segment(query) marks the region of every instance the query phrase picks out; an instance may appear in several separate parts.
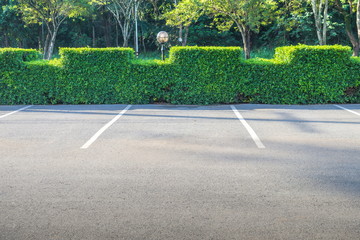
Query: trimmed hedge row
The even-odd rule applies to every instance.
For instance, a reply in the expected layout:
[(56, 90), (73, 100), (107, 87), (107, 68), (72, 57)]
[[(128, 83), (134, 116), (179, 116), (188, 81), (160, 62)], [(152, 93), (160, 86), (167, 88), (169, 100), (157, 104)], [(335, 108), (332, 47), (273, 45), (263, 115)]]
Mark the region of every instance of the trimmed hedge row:
[(35, 60), (40, 59), (40, 53), (35, 50), (29, 49), (20, 49), (4, 48), (0, 48), (0, 68), (2, 71), (5, 70), (10, 70), (14, 69), (14, 66), (18, 68), (22, 66), (24, 61), (31, 61)]
[(342, 46), (311, 46), (300, 45), (277, 48), (274, 59), (259, 59), (243, 60), (241, 47), (173, 47), (170, 51), (170, 57), (166, 61), (154, 60), (138, 60), (134, 58), (134, 51), (129, 48), (114, 48), (98, 49), (84, 48), (74, 49), (64, 48), (60, 50), (61, 59), (49, 61), (37, 60), (40, 54), (34, 50), (14, 49), (0, 49), (0, 104), (101, 104), (124, 103), (143, 104), (157, 102), (164, 102), (176, 104), (256, 103), (281, 104), (356, 103), (360, 103), (360, 58), (350, 58), (351, 48)]
[(277, 48), (275, 51), (275, 59), (280, 62), (295, 64), (309, 64), (307, 63), (319, 65), (336, 64), (345, 64), (349, 62), (350, 58), (351, 51), (350, 47), (346, 47), (338, 45), (326, 46), (314, 46), (299, 45), (295, 46), (289, 46)]

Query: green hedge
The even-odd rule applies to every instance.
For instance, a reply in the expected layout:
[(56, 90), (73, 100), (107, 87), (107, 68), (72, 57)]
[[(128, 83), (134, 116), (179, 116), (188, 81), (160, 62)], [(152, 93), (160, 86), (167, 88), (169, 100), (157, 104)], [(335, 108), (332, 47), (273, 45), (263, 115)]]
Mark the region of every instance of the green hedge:
[(347, 94), (349, 88), (357, 89), (359, 85), (359, 70), (360, 65), (350, 59), (351, 51), (350, 47), (340, 46), (311, 46), (299, 45), (297, 46), (281, 47), (276, 49), (275, 54), (275, 59), (267, 61), (261, 60), (255, 60), (248, 61), (250, 69), (247, 70), (252, 87), (250, 89), (251, 102), (282, 104), (307, 104), (338, 103), (355, 102), (359, 101), (359, 95), (357, 91), (351, 95)]
[(130, 70), (130, 62), (134, 55), (134, 51), (129, 48), (105, 48), (101, 49), (83, 48), (74, 49), (68, 48), (62, 48), (60, 51), (62, 67), (61, 76), (56, 82), (56, 87), (59, 91), (55, 102), (67, 104), (87, 104), (94, 103), (99, 104), (119, 102), (119, 92), (117, 89)]
[(292, 46), (280, 47), (275, 50), (275, 59), (280, 62), (296, 64), (304, 64), (308, 63), (317, 65), (338, 64), (343, 64), (348, 63), (350, 59), (349, 57), (352, 52), (350, 47), (346, 47), (338, 45), (328, 46), (314, 46), (298, 45), (296, 46)]
[(243, 62), (242, 57), (242, 49), (238, 47), (173, 47), (170, 52), (170, 57), (169, 61), (173, 66), (174, 72), (177, 74), (175, 78), (171, 77), (165, 87), (164, 85), (165, 93), (164, 101), (177, 104), (201, 104), (224, 103), (234, 102), (236, 94), (232, 94), (240, 87), (236, 86), (243, 83), (238, 73), (239, 66)]
[[(42, 94), (37, 91), (48, 81), (40, 78), (41, 71), (30, 71), (26, 66), (25, 62), (33, 61), (40, 59), (40, 54), (38, 51), (30, 49), (6, 48), (2, 48), (0, 51), (0, 104), (25, 104), (31, 102), (43, 103), (48, 102), (43, 99), (38, 101), (39, 98), (43, 98)], [(47, 65), (45, 69), (49, 68)]]
[(40, 59), (40, 54), (38, 51), (31, 49), (6, 48), (0, 48), (0, 49), (0, 69), (2, 69), (2, 71), (7, 70), (14, 70), (19, 68), (24, 65), (23, 64), (24, 61), (31, 61), (35, 60)]
[(242, 51), (240, 47), (201, 47), (193, 46), (191, 47), (172, 47), (169, 56), (171, 62), (182, 65), (191, 65), (192, 67), (208, 65), (207, 66), (221, 65), (222, 66), (226, 65), (230, 62), (238, 62), (242, 61)]
[(170, 57), (166, 61), (154, 60), (139, 60), (134, 58), (134, 51), (129, 48), (112, 48), (100, 49), (84, 48), (76, 49), (64, 48), (60, 50), (61, 59), (52, 61), (34, 60), (39, 58), (39, 53), (34, 50), (8, 49), (0, 49), (0, 104), (101, 104), (124, 103), (143, 104), (157, 102), (164, 102), (176, 104), (258, 103), (283, 104), (353, 103), (360, 103), (360, 59), (350, 57), (351, 48), (342, 46), (311, 46), (300, 45), (277, 48), (274, 59), (259, 59), (243, 60), (241, 47), (173, 47), (170, 51)]
[(103, 71), (102, 68), (111, 69), (122, 67), (130, 64), (131, 59), (133, 59), (134, 53), (133, 49), (129, 48), (102, 48), (98, 49), (88, 48), (60, 48), (60, 54), (62, 58), (63, 65), (67, 68), (77, 71), (84, 71), (99, 72)]

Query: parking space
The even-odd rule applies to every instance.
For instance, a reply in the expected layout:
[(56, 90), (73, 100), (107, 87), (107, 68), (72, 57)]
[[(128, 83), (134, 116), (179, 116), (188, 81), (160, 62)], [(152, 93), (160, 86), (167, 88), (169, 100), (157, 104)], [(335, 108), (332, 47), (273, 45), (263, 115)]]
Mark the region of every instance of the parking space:
[[(63, 148), (70, 149), (78, 145), (83, 143), (85, 139), (91, 136), (91, 134), (99, 128), (110, 119), (117, 114), (117, 112), (127, 105), (119, 105), (117, 106), (103, 106), (99, 108), (94, 106), (33, 106), (18, 112), (9, 112), (14, 114), (7, 116), (1, 119), (1, 127), (3, 144), (16, 141), (16, 148), (27, 147), (31, 145), (38, 148), (43, 147), (48, 150), (63, 150)], [(5, 115), (9, 111), (4, 111)]]
[[(243, 114), (246, 118), (261, 136), (263, 140), (269, 144), (273, 143), (288, 144), (294, 143), (295, 145), (301, 143), (319, 145), (358, 149), (360, 126), (360, 120), (359, 116), (347, 111), (338, 108), (333, 105), (321, 106), (292, 106), (288, 107), (282, 106), (249, 106), (243, 110)], [(359, 111), (359, 107), (355, 105), (349, 105), (347, 109), (354, 109), (353, 112)]]
[(26, 109), (32, 107), (32, 105), (28, 105), (30, 106), (24, 106), (19, 108), (18, 106), (6, 106), (2, 107), (2, 109), (0, 111), (0, 119), (9, 116), (18, 112)]
[(28, 106), (0, 106), (0, 239), (357, 239), (360, 235), (360, 105), (282, 106), (245, 104), (241, 105), (199, 106), (146, 105)]

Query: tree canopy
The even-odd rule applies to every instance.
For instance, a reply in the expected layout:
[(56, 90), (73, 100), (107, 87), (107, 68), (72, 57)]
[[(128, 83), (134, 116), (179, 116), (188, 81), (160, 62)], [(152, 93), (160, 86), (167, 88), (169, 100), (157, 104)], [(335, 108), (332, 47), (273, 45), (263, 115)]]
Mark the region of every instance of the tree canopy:
[[(339, 44), (353, 46), (354, 55), (358, 56), (360, 47), (360, 0), (354, 0), (178, 0), (2, 0), (0, 4), (0, 47), (12, 47), (33, 48), (42, 50), (45, 59), (50, 59), (53, 52), (57, 53), (58, 47), (103, 47), (126, 46), (134, 47), (136, 42), (140, 42), (140, 54), (157, 49), (156, 34), (163, 30), (168, 32), (170, 36), (169, 46), (184, 45), (240, 46), (244, 48), (246, 58), (250, 58), (253, 50), (288, 45), (294, 45), (300, 43), (313, 45), (324, 44)], [(138, 25), (138, 38), (135, 42), (135, 18)]]
[(44, 46), (44, 53), (45, 59), (50, 59), (52, 55), (55, 43), (56, 38), (60, 27), (66, 18), (78, 17), (84, 15), (88, 6), (87, 1), (85, 0), (19, 0), (19, 9), (23, 15), (23, 20), (28, 24), (39, 24), (41, 23), (46, 25), (48, 32), (48, 36)]

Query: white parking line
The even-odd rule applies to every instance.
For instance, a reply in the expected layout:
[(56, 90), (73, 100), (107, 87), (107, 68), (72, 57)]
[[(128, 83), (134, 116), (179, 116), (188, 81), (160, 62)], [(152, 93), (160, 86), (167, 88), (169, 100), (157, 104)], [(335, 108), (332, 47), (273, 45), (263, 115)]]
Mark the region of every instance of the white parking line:
[(29, 105), (31, 106), (28, 106), (21, 108), (17, 110), (4, 115), (0, 116), (0, 120), (2, 118), (4, 118), (8, 116), (18, 112), (29, 108), (33, 106), (34, 105)]
[(360, 114), (356, 112), (351, 110), (338, 105), (333, 105), (339, 108), (354, 114), (360, 116)]
[(94, 143), (101, 134), (114, 123), (124, 114), (126, 113), (126, 111), (130, 109), (132, 105), (128, 105), (125, 109), (123, 109), (120, 113), (104, 126), (92, 137), (80, 148), (82, 149), (86, 149), (93, 143)]
[(257, 147), (262, 149), (265, 148), (265, 147), (255, 132), (242, 116), (239, 112), (235, 107), (236, 106), (231, 105), (231, 107), (233, 111), (243, 125), (249, 133), (253, 140), (257, 146)]

